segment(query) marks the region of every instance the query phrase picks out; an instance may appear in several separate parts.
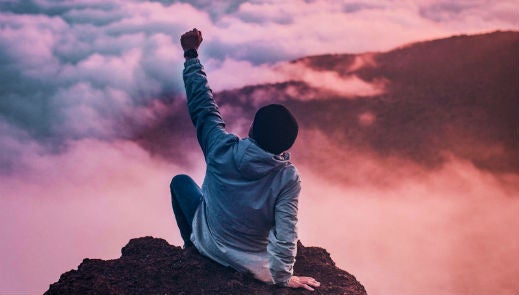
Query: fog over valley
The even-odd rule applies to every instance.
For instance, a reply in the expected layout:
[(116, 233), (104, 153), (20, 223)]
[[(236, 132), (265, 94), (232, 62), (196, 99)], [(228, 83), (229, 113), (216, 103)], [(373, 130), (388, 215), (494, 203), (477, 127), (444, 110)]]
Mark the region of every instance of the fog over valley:
[(184, 61), (178, 40), (181, 33), (196, 26), (205, 36), (199, 52), (228, 131), (245, 138), (257, 107), (272, 103), (283, 103), (293, 112), (300, 125), (299, 139), (291, 150), (291, 159), (303, 177), (298, 228), (303, 245), (325, 247), (339, 267), (355, 275), (370, 294), (419, 294), (430, 293), (509, 294), (519, 290), (519, 234), (519, 119), (519, 83), (519, 34), (516, 30), (515, 1), (459, 3), (455, 1), (284, 1), (229, 1), (222, 5), (203, 1), (44, 1), (0, 2), (0, 105), (0, 234), (3, 238), (0, 248), (0, 293), (41, 293), (65, 271), (76, 267), (84, 257), (108, 259), (120, 257), (120, 248), (131, 238), (150, 235), (166, 239), (170, 244), (181, 245), (170, 203), (169, 182), (174, 174), (188, 173), (201, 185), (206, 167), (187, 111), (181, 73)]

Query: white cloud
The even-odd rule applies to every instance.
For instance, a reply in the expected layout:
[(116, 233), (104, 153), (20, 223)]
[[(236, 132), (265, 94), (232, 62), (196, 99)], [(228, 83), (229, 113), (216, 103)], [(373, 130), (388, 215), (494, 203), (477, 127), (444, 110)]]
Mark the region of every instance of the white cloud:
[(254, 65), (250, 62), (246, 61), (239, 61), (231, 59), (226, 59), (222, 61), (214, 59), (210, 59), (204, 64), (207, 69), (209, 83), (215, 91), (219, 91), (227, 89), (232, 89), (241, 87), (245, 85), (254, 85), (268, 83), (276, 83), (288, 80), (287, 79), (286, 75), (278, 71), (272, 65)]
[[(356, 70), (374, 63), (368, 54), (356, 59), (346, 76), (281, 62), (307, 55), (387, 50), (404, 43), (456, 34), (516, 28), (516, 1), (470, 1), (470, 5), (454, 8), (455, 1), (408, 1), (404, 0), (364, 1), (259, 1), (242, 4), (231, 9), (213, 1), (217, 9), (200, 9), (185, 3), (162, 4), (157, 2), (88, 0), (60, 1), (36, 0), (0, 2), (0, 124), (0, 173), (18, 172), (1, 178), (0, 184), (2, 232), (6, 242), (2, 244), (2, 258), (13, 271), (0, 275), (1, 292), (38, 293), (62, 272), (75, 266), (85, 256), (106, 258), (116, 252), (129, 237), (153, 233), (180, 240), (169, 231), (174, 231), (166, 184), (172, 174), (182, 172), (179, 167), (158, 161), (134, 143), (120, 139), (131, 132), (124, 119), (132, 119), (135, 125), (144, 126), (155, 117), (165, 116), (169, 106), (163, 101), (184, 93), (181, 77), (183, 58), (178, 41), (181, 33), (196, 27), (204, 32), (204, 42), (200, 50), (201, 57), (207, 68), (211, 84), (217, 91), (252, 84), (302, 81), (329, 93), (352, 97), (376, 95), (384, 91), (387, 81), (369, 83), (352, 74)], [(319, 220), (324, 225), (327, 217), (362, 226), (366, 216), (379, 219), (369, 223), (366, 233), (360, 232), (361, 246), (377, 241), (377, 234), (392, 228), (383, 218), (393, 218), (412, 238), (397, 234), (402, 239), (420, 238), (419, 231), (404, 223), (413, 216), (428, 229), (440, 228), (452, 244), (468, 245), (472, 236), (495, 238), (508, 248), (500, 248), (496, 255), (512, 255), (517, 239), (507, 245), (508, 227), (500, 227), (500, 218), (468, 202), (472, 215), (468, 215), (458, 206), (451, 207), (442, 195), (454, 192), (462, 194), (461, 185), (507, 220), (512, 220), (514, 201), (487, 202), (483, 195), (495, 192), (492, 187), (501, 187), (465, 163), (454, 162), (451, 166), (413, 186), (409, 192), (399, 189), (391, 190), (387, 196), (397, 198), (439, 187), (423, 204), (415, 199), (403, 216), (397, 215), (401, 207), (387, 202), (361, 201), (354, 206), (344, 202), (333, 203), (329, 209), (344, 205), (349, 214), (326, 214), (327, 203), (315, 200), (316, 210), (308, 210), (304, 220)], [(365, 161), (358, 171), (337, 171), (351, 174), (357, 184), (367, 185), (373, 177), (383, 182), (387, 163), (394, 164), (390, 161)], [(372, 264), (363, 263), (373, 254), (349, 242), (345, 245), (352, 248), (354, 273), (368, 277)], [(333, 250), (335, 238), (348, 239), (347, 231), (342, 231), (333, 237), (311, 239), (311, 233), (321, 234), (318, 227), (307, 223), (305, 233), (311, 240)], [(354, 194), (373, 196), (384, 191), (370, 189), (348, 190), (331, 183), (329, 194), (350, 194), (346, 201), (355, 201)], [(391, 259), (400, 258), (391, 240), (380, 248), (390, 254), (382, 266), (391, 270)], [(453, 237), (445, 227), (463, 221), (463, 238)], [(308, 100), (316, 98), (313, 92), (302, 93), (296, 87), (287, 86), (287, 93)], [(308, 184), (305, 194), (323, 195), (323, 181)], [(427, 205), (435, 206), (453, 224), (447, 224), (436, 216), (413, 213), (429, 213)], [(358, 119), (368, 127), (377, 120), (368, 113), (360, 113)], [(159, 213), (152, 219), (139, 218), (142, 208)], [(339, 153), (321, 142), (315, 152)], [(260, 104), (268, 92), (252, 94), (254, 104)], [(379, 280), (376, 273), (367, 282), (390, 284), (396, 282)], [(107, 243), (88, 244), (100, 234)], [(474, 216), (481, 217), (486, 228), (480, 230)], [(412, 173), (391, 170), (398, 176), (412, 177)], [(502, 267), (500, 260), (489, 257), (493, 267)], [(460, 166), (470, 172), (465, 178), (456, 170)], [(346, 253), (337, 260), (348, 269)], [(412, 270), (413, 261), (405, 260), (405, 270)], [(420, 273), (420, 286), (426, 286), (427, 278)], [(200, 171), (192, 171), (200, 181), (204, 172)], [(444, 179), (452, 176), (461, 182), (449, 182)], [(494, 234), (485, 231), (490, 228), (499, 228)], [(62, 257), (58, 264), (52, 264), (55, 257)], [(42, 248), (51, 254), (42, 257)], [(446, 283), (445, 277), (433, 282)], [(229, 106), (221, 111), (233, 113)], [(419, 250), (406, 248), (413, 253)]]
[(315, 70), (300, 64), (289, 64), (281, 66), (281, 71), (285, 73), (289, 80), (303, 81), (310, 86), (318, 89), (331, 92), (333, 94), (348, 98), (354, 98), (379, 95), (383, 93), (386, 82), (381, 80), (370, 83), (361, 79), (357, 75), (353, 74), (346, 76), (341, 76), (335, 71)]
[[(303, 82), (312, 87), (317, 91), (327, 93), (332, 96), (334, 95), (349, 98), (355, 98), (379, 95), (383, 93), (387, 81), (379, 80), (371, 83), (363, 80), (353, 73), (342, 77), (337, 71), (317, 70), (311, 68), (302, 63), (277, 63), (273, 65), (254, 65), (246, 61), (238, 61), (226, 58), (223, 62), (211, 59), (207, 63), (208, 74), (210, 83), (215, 91), (238, 88), (244, 85), (251, 85), (273, 83), (280, 83), (290, 81), (298, 81)], [(350, 70), (357, 70), (369, 62), (363, 60), (356, 60)], [(294, 96), (304, 100), (313, 99), (316, 96)]]
[[(25, 113), (14, 105), (37, 105), (31, 102), (35, 99), (51, 106), (52, 116), (32, 117), (36, 125), (50, 126), (44, 131), (52, 135), (54, 123), (40, 121), (75, 117), (83, 114), (87, 125), (92, 116), (104, 117), (98, 108), (67, 114), (72, 108), (61, 108), (70, 97), (57, 95), (80, 83), (89, 83), (94, 93), (107, 93), (106, 88), (122, 91), (138, 105), (165, 95), (176, 96), (183, 93), (181, 74), (183, 59), (178, 40), (181, 33), (194, 27), (201, 29), (205, 39), (200, 50), (202, 58), (207, 65), (211, 85), (217, 90), (240, 87), (245, 85), (299, 80), (333, 93), (350, 97), (376, 95), (383, 91), (385, 81), (369, 83), (353, 75), (345, 77), (332, 72), (301, 69), (296, 66), (279, 65), (281, 61), (314, 54), (387, 50), (403, 43), (453, 34), (515, 27), (515, 23), (509, 15), (514, 1), (475, 1), (462, 5), (447, 1), (439, 3), (427, 0), (418, 2), (400, 1), (284, 1), (237, 2), (226, 8), (219, 7), (213, 14), (186, 3), (163, 4), (158, 2), (132, 1), (79, 1), (57, 2), (40, 0), (25, 6), (15, 3), (4, 3), (5, 10), (0, 13), (0, 59), (5, 61), (0, 70), (7, 79), (3, 82), (4, 94), (12, 103), (4, 103), (4, 112), (29, 117), (34, 111), (24, 108)], [(351, 70), (370, 64), (370, 54), (357, 58)], [(90, 130), (100, 130), (94, 126), (84, 126)], [(33, 7), (26, 13), (19, 13), (27, 7)], [(107, 102), (113, 99), (108, 96), (104, 96)]]

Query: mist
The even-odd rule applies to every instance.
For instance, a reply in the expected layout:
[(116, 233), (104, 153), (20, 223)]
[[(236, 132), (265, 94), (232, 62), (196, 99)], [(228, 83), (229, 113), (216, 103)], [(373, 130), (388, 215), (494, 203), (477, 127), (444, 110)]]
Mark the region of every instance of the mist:
[(200, 53), (229, 131), (245, 137), (256, 107), (273, 102), (288, 104), (301, 124), (301, 136), (290, 153), (304, 181), (300, 198), (299, 233), (302, 244), (326, 248), (340, 267), (356, 276), (370, 294), (476, 293), (480, 294), (513, 293), (519, 289), (518, 194), (516, 123), (517, 52), (514, 32), (439, 40), (432, 49), (445, 48), (427, 55), (415, 47), (411, 53), (404, 51), (414, 42), (457, 35), (516, 29), (516, 1), (370, 1), (232, 1), (222, 2), (166, 0), (162, 1), (70, 1), (30, 0), (0, 2), (0, 131), (0, 261), (0, 293), (42, 293), (66, 271), (76, 268), (84, 258), (115, 259), (129, 239), (148, 235), (163, 238), (173, 245), (182, 244), (170, 206), (169, 181), (175, 174), (188, 173), (201, 185), (205, 167), (186, 108), (182, 77), (183, 57), (178, 41), (182, 33), (195, 27), (203, 31), (204, 41)]
[[(347, 184), (324, 176), (322, 171), (303, 165), (298, 166), (302, 176), (302, 192), (300, 212), (300, 238), (305, 246), (319, 246), (327, 249), (339, 267), (351, 271), (366, 288), (368, 294), (423, 294), (431, 292), (432, 287), (439, 294), (510, 294), (519, 288), (518, 280), (519, 238), (517, 234), (519, 223), (519, 201), (517, 193), (519, 177), (515, 174), (497, 176), (480, 170), (468, 161), (452, 158), (439, 169), (431, 170), (421, 168), (412, 163), (400, 160), (391, 163), (376, 160), (369, 154), (335, 150), (348, 156), (347, 162), (337, 158), (344, 173), (355, 176)], [(327, 153), (338, 147), (331, 145), (321, 152)], [(319, 145), (328, 145), (321, 141), (322, 137), (314, 136)]]
[(28, 160), (33, 165), (25, 170), (24, 176), (4, 176), (0, 185), (2, 204), (0, 208), (0, 234), (3, 238), (3, 261), (0, 270), (0, 285), (4, 293), (41, 293), (65, 271), (76, 268), (84, 258), (115, 258), (120, 256), (120, 249), (132, 238), (150, 235), (167, 239), (171, 244), (180, 245), (182, 240), (177, 232), (170, 203), (169, 183), (173, 174), (190, 173), (196, 177), (204, 171), (191, 171), (170, 163), (151, 158), (149, 153), (133, 142), (121, 141), (107, 143), (97, 140), (81, 140), (70, 143), (68, 151), (60, 154), (41, 156), (33, 153)]
[[(312, 133), (302, 137), (292, 152), (292, 158), (301, 174), (303, 191), (300, 197), (299, 238), (305, 246), (318, 246), (327, 249), (338, 266), (355, 275), (371, 294), (403, 293), (422, 294), (434, 289), (438, 293), (510, 294), (517, 290), (519, 236), (515, 233), (519, 225), (517, 189), (519, 179), (517, 175), (495, 175), (479, 170), (467, 161), (453, 158), (440, 169), (430, 171), (405, 160), (383, 161), (362, 152), (346, 151), (331, 143), (323, 142), (324, 136)], [(187, 172), (201, 185), (204, 172), (202, 158), (195, 147), (184, 155), (199, 163), (198, 168), (189, 169), (152, 157), (139, 145), (126, 141), (107, 143), (96, 140), (81, 140), (70, 144), (68, 152), (52, 156), (33, 155), (29, 162), (39, 164), (27, 170), (24, 177), (3, 177), (0, 187), (2, 198), (0, 219), (3, 225), (0, 232), (4, 239), (3, 248), (6, 253), (1, 271), (0, 282), (7, 293), (22, 289), (29, 293), (40, 293), (64, 271), (76, 268), (84, 257), (110, 259), (120, 257), (120, 248), (132, 238), (149, 235), (164, 238), (173, 245), (181, 245), (181, 240), (172, 213), (168, 186), (171, 176)], [(322, 144), (329, 156), (343, 154), (349, 158), (340, 165), (345, 174), (356, 177), (346, 183), (327, 177), (305, 162), (300, 149)]]

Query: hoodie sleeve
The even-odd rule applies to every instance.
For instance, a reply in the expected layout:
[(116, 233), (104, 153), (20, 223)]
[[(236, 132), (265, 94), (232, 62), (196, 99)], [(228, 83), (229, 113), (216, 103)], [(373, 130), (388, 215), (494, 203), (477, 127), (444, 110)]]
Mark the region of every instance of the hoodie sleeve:
[(291, 184), (279, 197), (275, 207), (275, 224), (269, 235), (269, 242), (268, 247), (270, 270), (275, 284), (280, 284), (286, 286), (286, 284), (293, 274), (293, 267), (295, 262), (295, 258), (297, 250), (297, 225), (298, 197), (301, 189), (299, 176), (296, 175), (296, 179)]
[(188, 110), (193, 123), (196, 129), (198, 141), (206, 158), (213, 145), (217, 143), (219, 138), (227, 134), (225, 131), (225, 124), (222, 118), (217, 105), (213, 97), (212, 91), (208, 84), (207, 77), (202, 65), (197, 57), (187, 60), (184, 64), (183, 78), (187, 97)]

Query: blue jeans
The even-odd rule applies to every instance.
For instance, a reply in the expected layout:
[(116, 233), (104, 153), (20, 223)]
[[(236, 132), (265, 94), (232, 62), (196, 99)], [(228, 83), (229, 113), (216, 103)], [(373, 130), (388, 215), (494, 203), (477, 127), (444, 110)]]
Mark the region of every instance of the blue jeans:
[(192, 224), (195, 213), (202, 200), (202, 193), (200, 187), (195, 183), (191, 177), (182, 174), (174, 176), (170, 184), (171, 197), (173, 210), (177, 224), (180, 230), (181, 236), (184, 241), (184, 248), (192, 245), (190, 238), (192, 231)]

